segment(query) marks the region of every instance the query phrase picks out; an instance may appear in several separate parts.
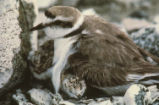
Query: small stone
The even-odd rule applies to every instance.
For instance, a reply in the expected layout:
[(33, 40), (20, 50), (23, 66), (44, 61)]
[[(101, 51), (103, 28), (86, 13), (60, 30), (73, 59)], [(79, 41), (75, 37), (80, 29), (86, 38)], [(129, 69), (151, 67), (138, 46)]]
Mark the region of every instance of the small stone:
[(35, 105), (33, 104), (29, 102), (28, 103), (28, 98), (27, 100), (25, 96), (20, 89), (18, 89), (17, 91), (16, 89), (16, 94), (12, 94), (14, 95), (12, 96), (14, 100), (15, 100), (18, 105)]
[(110, 100), (104, 100), (106, 101), (92, 103), (88, 104), (89, 105), (113, 105)]
[(126, 18), (122, 20), (122, 23), (127, 31), (129, 32), (133, 32), (132, 31), (147, 27), (152, 25), (152, 24), (144, 19), (130, 18)]
[(49, 7), (49, 6), (54, 4), (57, 0), (37, 0), (38, 9), (39, 8), (45, 8)]
[[(17, 10), (15, 8), (5, 13), (0, 15), (0, 46), (0, 87), (1, 89), (4, 85), (1, 84), (6, 84), (11, 76), (13, 72), (14, 66), (16, 67), (18, 64), (14, 63), (16, 64), (12, 63), (15, 61), (15, 55), (17, 55), (13, 53), (13, 49), (20, 48), (21, 39), (19, 37), (21, 30), (20, 26), (18, 25), (18, 21), (17, 19), (19, 15)], [(0, 12), (2, 8), (1, 9), (1, 4), (0, 5)], [(5, 3), (3, 0), (4, 4), (8, 2), (6, 1)], [(19, 60), (20, 59), (17, 59), (21, 62), (23, 62)], [(1, 0), (0, 2), (3, 4)], [(25, 69), (23, 68), (21, 67), (21, 69)], [(11, 2), (11, 0), (8, 1)], [(9, 7), (9, 4), (8, 5)]]
[[(89, 101), (88, 105), (113, 105), (113, 103), (109, 100), (111, 99), (103, 98), (97, 98), (99, 99), (90, 100), (90, 103)], [(86, 104), (86, 105), (87, 105), (87, 104)]]
[(152, 105), (159, 105), (159, 96), (154, 100), (153, 101)]
[(151, 94), (149, 90), (144, 86), (139, 84), (135, 84), (131, 86), (130, 86), (128, 90), (126, 92), (124, 96), (124, 101), (126, 105), (148, 105), (152, 103)]
[(151, 53), (159, 57), (159, 33), (156, 28), (157, 27), (145, 27), (147, 28), (143, 28), (138, 31), (131, 33), (130, 37), (133, 39), (134, 43), (135, 43), (142, 48), (145, 49)]
[(64, 100), (63, 99), (60, 94), (54, 94), (49, 91), (49, 90), (36, 89), (32, 89), (28, 91), (29, 94), (31, 98), (31, 101), (37, 105), (59, 105), (60, 102)]
[(54, 105), (59, 105), (59, 102), (60, 104), (63, 100), (62, 96), (59, 94), (52, 94), (52, 100), (53, 98), (52, 103)]
[(118, 97), (120, 96), (114, 96), (113, 95), (112, 100), (113, 105), (124, 105), (124, 101), (122, 96)]
[(76, 6), (80, 0), (57, 0), (57, 4), (59, 5), (70, 6)]
[(155, 16), (153, 20), (154, 20), (154, 22), (159, 24), (159, 15), (158, 15), (156, 16)]
[(75, 104), (68, 101), (62, 101), (58, 104), (61, 105), (75, 105)]
[(148, 19), (148, 15), (145, 11), (139, 10), (135, 11), (133, 11), (130, 15), (130, 17), (142, 19), (145, 18), (143, 19)]
[(49, 91), (48, 90), (36, 89), (32, 89), (28, 91), (29, 94), (31, 98), (31, 101), (38, 105), (52, 105), (53, 101), (53, 97), (52, 99), (53, 94)]
[(158, 90), (157, 85), (151, 85), (153, 86), (149, 86), (148, 89), (150, 90), (151, 94), (152, 101), (152, 105), (159, 105), (159, 88)]

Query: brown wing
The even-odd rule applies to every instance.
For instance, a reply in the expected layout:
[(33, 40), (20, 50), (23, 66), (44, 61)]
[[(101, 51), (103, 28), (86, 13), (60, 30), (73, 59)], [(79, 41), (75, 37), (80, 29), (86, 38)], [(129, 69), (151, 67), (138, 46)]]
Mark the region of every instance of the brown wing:
[[(130, 74), (137, 74), (154, 73), (159, 72), (159, 68), (156, 66), (152, 65), (148, 62), (144, 60), (143, 56), (139, 50), (139, 48), (135, 45), (131, 39), (129, 39), (127, 35), (126, 35), (113, 25), (108, 23), (103, 23), (98, 20), (96, 24), (98, 26), (95, 26), (95, 23), (90, 26), (87, 24), (85, 28), (88, 30), (92, 30), (90, 34), (82, 35), (80, 37), (77, 45), (80, 45), (77, 49), (78, 52), (71, 56), (69, 60), (72, 71), (79, 76), (85, 79), (87, 83), (88, 84), (100, 86), (113, 86), (125, 84), (131, 81), (127, 81), (127, 75)], [(103, 32), (103, 34), (99, 34), (97, 33), (91, 28), (96, 27)], [(94, 20), (89, 19), (88, 23), (90, 21), (92, 24)]]

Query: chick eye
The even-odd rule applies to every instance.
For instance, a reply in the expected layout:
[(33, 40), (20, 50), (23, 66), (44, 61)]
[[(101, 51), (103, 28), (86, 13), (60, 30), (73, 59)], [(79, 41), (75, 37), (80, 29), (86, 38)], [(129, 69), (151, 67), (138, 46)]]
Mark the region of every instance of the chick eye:
[(45, 16), (49, 17), (47, 18), (52, 18), (52, 19), (56, 17), (56, 16), (52, 14), (48, 11), (45, 11)]

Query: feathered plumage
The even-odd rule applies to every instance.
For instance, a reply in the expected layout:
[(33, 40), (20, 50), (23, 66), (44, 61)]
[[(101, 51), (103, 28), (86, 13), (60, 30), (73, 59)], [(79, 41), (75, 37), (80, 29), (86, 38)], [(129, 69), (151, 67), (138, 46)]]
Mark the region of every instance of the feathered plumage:
[[(70, 68), (73, 73), (86, 80), (86, 82), (90, 85), (102, 87), (110, 87), (114, 86), (123, 85), (133, 82), (139, 82), (141, 78), (142, 80), (146, 75), (150, 75), (148, 77), (154, 76), (158, 76), (159, 74), (159, 67), (145, 60), (145, 57), (151, 57), (155, 62), (159, 63), (159, 58), (156, 57), (142, 49), (136, 45), (134, 43), (128, 36), (114, 25), (106, 22), (102, 19), (98, 17), (92, 16), (86, 16), (82, 28), (87, 31), (87, 34), (83, 34), (81, 33), (77, 36), (79, 36), (79, 40), (75, 43), (75, 45), (77, 52), (71, 56), (69, 60)], [(133, 76), (138, 76), (138, 78), (129, 77), (132, 75)], [(97, 30), (100, 30), (100, 33), (97, 32)]]
[[(67, 71), (77, 76), (86, 81), (87, 85), (98, 88), (105, 91), (109, 88), (114, 87), (119, 87), (115, 90), (119, 91), (121, 86), (125, 89), (124, 86), (128, 87), (132, 83), (142, 83), (147, 85), (155, 83), (158, 83), (157, 79), (159, 74), (159, 66), (152, 64), (146, 60), (148, 57), (158, 64), (159, 64), (159, 58), (151, 54), (137, 46), (124, 32), (120, 31), (120, 29), (114, 25), (107, 22), (103, 19), (99, 17), (95, 16), (87, 16), (83, 15), (76, 9), (72, 7), (62, 6), (55, 6), (48, 9), (45, 13), (46, 17), (50, 20), (46, 23), (42, 23), (37, 26), (32, 28), (32, 30), (40, 29), (44, 29), (49, 37), (55, 40), (55, 41), (60, 38), (64, 40), (64, 39), (72, 37), (71, 41), (74, 40), (73, 48), (72, 49), (76, 51), (70, 54), (68, 58), (64, 70), (67, 66)], [(53, 28), (58, 26), (59, 30), (64, 29), (64, 32), (58, 31)], [(63, 27), (68, 24), (73, 24), (68, 27)], [(61, 32), (62, 33), (57, 33), (57, 32)], [(54, 31), (56, 31), (55, 35)], [(59, 42), (59, 44), (63, 42)]]

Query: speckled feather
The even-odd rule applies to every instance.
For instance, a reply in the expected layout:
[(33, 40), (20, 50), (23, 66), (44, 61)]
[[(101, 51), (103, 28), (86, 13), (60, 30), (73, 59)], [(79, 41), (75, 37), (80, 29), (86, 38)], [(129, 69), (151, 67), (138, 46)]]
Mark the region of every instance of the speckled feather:
[(33, 72), (38, 73), (36, 74), (40, 74), (44, 72), (49, 68), (51, 67), (53, 62), (52, 59), (54, 55), (54, 41), (52, 40), (50, 40), (46, 42), (41, 46), (39, 48), (37, 51), (35, 51), (34, 55), (31, 60), (31, 63), (30, 61), (32, 68), (33, 66)]
[[(94, 85), (104, 87), (114, 86), (126, 84), (134, 81), (127, 81), (127, 76), (130, 74), (139, 74), (143, 76), (147, 73), (159, 73), (159, 67), (151, 64), (144, 59), (144, 55), (142, 54), (148, 54), (145, 56), (149, 56), (151, 55), (147, 52), (135, 45), (131, 39), (123, 32), (121, 31), (115, 26), (111, 24), (106, 22), (102, 19), (98, 17), (88, 16), (86, 16), (82, 28), (89, 31), (89, 33), (87, 34), (83, 34), (79, 35), (79, 39), (75, 46), (78, 52), (69, 57), (71, 58), (69, 60), (70, 68), (73, 73), (86, 80), (86, 83), (90, 85)], [(99, 30), (103, 33), (100, 34), (94, 31), (97, 29)], [(154, 57), (151, 59), (156, 59), (155, 61), (159, 60), (158, 58), (152, 55)]]

